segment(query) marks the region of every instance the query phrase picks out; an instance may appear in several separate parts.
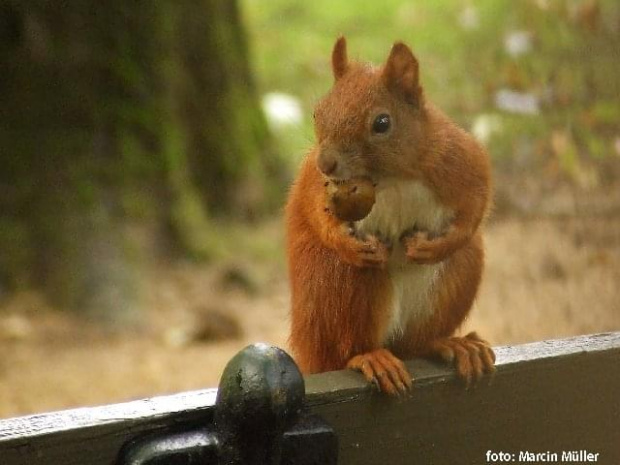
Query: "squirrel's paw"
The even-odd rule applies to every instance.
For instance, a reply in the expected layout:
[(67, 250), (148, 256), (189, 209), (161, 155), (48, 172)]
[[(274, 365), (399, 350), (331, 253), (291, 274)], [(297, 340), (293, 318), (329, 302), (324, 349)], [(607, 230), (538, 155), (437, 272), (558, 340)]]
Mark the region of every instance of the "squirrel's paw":
[(371, 352), (358, 355), (350, 359), (346, 366), (348, 368), (360, 371), (368, 381), (378, 386), (380, 390), (390, 395), (398, 395), (406, 393), (412, 387), (412, 378), (403, 362), (386, 349), (378, 349)]
[(417, 231), (404, 237), (403, 236), (402, 241), (405, 247), (405, 252), (408, 259), (413, 262), (419, 264), (432, 264), (437, 263), (445, 259), (449, 253), (445, 240), (442, 236), (435, 238), (431, 238), (428, 231)]
[(383, 268), (387, 262), (389, 254), (389, 250), (387, 245), (374, 236), (369, 236), (363, 240), (353, 239), (351, 245), (346, 250), (341, 253), (343, 260), (358, 267), (364, 267)]
[(495, 370), (495, 355), (489, 343), (478, 336), (474, 331), (463, 337), (453, 337), (440, 339), (432, 343), (431, 348), (431, 352), (450, 364), (454, 364), (460, 377), (464, 380), (468, 387), (472, 381), (478, 381), (484, 373), (493, 373)]

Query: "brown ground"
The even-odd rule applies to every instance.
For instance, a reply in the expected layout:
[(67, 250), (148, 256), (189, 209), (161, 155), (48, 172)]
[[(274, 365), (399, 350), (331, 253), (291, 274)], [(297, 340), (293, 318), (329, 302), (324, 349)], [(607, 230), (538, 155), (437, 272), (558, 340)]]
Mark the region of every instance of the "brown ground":
[[(114, 336), (70, 315), (51, 311), (35, 294), (21, 294), (0, 306), (0, 417), (79, 406), (107, 403), (160, 394), (215, 386), (227, 359), (250, 342), (263, 341), (286, 347), (288, 293), (283, 265), (267, 262), (261, 264), (241, 263), (208, 267), (188, 264), (162, 268), (149, 280), (152, 287), (145, 307), (150, 309), (148, 327)], [(620, 329), (620, 219), (571, 218), (567, 219), (503, 219), (489, 225), (487, 234), (488, 264), (485, 280), (476, 308), (465, 329), (474, 328), (497, 345)], [(280, 227), (267, 227), (274, 241), (281, 241)], [(220, 342), (211, 340), (218, 335), (233, 337)]]

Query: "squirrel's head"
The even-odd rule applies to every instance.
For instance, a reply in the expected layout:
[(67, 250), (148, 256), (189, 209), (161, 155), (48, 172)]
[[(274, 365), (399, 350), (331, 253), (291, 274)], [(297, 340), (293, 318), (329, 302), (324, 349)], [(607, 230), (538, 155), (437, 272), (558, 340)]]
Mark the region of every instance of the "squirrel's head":
[(422, 89), (419, 84), (419, 71), (418, 62), (408, 47), (400, 41), (394, 44), (385, 65), (378, 67), (348, 61), (344, 36), (336, 41), (332, 54), (332, 68), (335, 82), (330, 92), (317, 103), (314, 114), (315, 131), (319, 146), (317, 162), (319, 170), (326, 176), (335, 179), (348, 179), (352, 177), (365, 176), (377, 181), (384, 177), (410, 173), (415, 169), (415, 161), (422, 148), (426, 113)]

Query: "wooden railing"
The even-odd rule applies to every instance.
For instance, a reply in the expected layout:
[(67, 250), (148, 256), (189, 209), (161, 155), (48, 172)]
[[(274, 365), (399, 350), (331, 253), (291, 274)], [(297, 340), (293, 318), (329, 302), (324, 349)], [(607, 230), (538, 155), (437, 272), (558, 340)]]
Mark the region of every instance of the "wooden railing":
[[(343, 371), (305, 377), (305, 411), (319, 416), (332, 427), (338, 441), (338, 464), (451, 464), (522, 463), (577, 463), (620, 464), (620, 333), (607, 333), (497, 348), (497, 373), (484, 378), (475, 386), (467, 390), (456, 378), (453, 370), (425, 360), (411, 360), (407, 366), (416, 379), (411, 395), (398, 399), (390, 398), (373, 391), (356, 372)], [(111, 465), (119, 461), (119, 452), (128, 441), (154, 433), (162, 434), (194, 429), (213, 422), (217, 390), (209, 389), (118, 404), (0, 420), (0, 465)]]

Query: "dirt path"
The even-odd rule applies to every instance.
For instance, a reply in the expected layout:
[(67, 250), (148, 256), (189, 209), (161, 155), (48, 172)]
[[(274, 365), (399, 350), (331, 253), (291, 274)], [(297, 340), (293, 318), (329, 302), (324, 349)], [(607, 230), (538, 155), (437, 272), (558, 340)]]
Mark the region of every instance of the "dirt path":
[[(36, 296), (23, 294), (0, 307), (0, 417), (4, 417), (64, 408), (113, 402), (216, 385), (225, 364), (242, 346), (261, 340), (286, 348), (288, 294), (283, 266), (239, 264), (232, 274), (249, 269), (251, 284), (234, 285), (230, 267), (204, 267), (181, 265), (157, 272), (151, 279), (152, 289), (144, 306), (151, 311), (148, 327), (118, 336), (110, 336), (100, 329), (62, 313), (52, 312)], [(484, 284), (474, 313), (464, 329), (474, 328), (495, 344), (505, 344), (586, 333), (620, 329), (620, 219), (606, 220), (597, 219), (525, 220), (509, 219), (489, 225), (487, 237), (488, 264)], [(209, 339), (218, 334), (236, 334), (235, 321), (240, 324), (242, 336), (219, 342), (199, 342), (193, 328), (202, 325), (202, 339)], [(229, 322), (220, 314), (234, 316)]]

